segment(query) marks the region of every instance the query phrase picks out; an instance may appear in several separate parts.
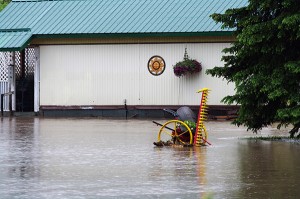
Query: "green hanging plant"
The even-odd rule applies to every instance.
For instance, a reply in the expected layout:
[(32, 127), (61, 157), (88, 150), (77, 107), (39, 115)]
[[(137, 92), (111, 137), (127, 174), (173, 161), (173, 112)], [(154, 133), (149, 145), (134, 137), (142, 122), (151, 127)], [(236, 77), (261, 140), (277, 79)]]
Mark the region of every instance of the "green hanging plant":
[(184, 123), (187, 124), (192, 131), (196, 129), (196, 123), (192, 121), (186, 120), (185, 119)]
[(173, 67), (174, 74), (178, 77), (184, 76), (184, 75), (197, 73), (201, 71), (202, 69), (202, 65), (198, 61), (194, 59), (190, 59), (187, 53), (187, 49), (185, 48), (184, 58), (183, 61), (177, 62)]

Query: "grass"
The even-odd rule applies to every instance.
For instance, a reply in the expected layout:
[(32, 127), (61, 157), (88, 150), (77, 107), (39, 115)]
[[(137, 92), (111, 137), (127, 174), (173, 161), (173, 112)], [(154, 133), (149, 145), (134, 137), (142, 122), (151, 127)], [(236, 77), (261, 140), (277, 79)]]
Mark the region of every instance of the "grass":
[(256, 140), (271, 141), (277, 141), (290, 142), (299, 143), (300, 145), (300, 138), (291, 138), (288, 136), (256, 136), (256, 137), (240, 138), (242, 139), (253, 140), (258, 141)]

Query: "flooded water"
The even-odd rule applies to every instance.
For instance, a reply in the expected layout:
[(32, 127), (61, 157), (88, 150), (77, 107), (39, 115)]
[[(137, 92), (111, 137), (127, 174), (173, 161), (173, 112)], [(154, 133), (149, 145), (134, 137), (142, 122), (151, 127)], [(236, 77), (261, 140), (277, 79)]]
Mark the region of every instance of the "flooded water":
[[(300, 145), (294, 143), (245, 140), (240, 138), (254, 136), (251, 132), (247, 132), (245, 128), (238, 128), (227, 122), (207, 122), (208, 139), (212, 144), (212, 146), (198, 148), (157, 148), (152, 144), (157, 138), (159, 127), (155, 125), (149, 120), (108, 120), (93, 118), (60, 118), (56, 119), (48, 118), (1, 118), (0, 135), (0, 199), (7, 199), (18, 198), (22, 199), (47, 198), (85, 198), (134, 198), (173, 198), (200, 198), (204, 199), (211, 198), (298, 198), (300, 194)], [(270, 127), (262, 130), (258, 136), (286, 134)]]

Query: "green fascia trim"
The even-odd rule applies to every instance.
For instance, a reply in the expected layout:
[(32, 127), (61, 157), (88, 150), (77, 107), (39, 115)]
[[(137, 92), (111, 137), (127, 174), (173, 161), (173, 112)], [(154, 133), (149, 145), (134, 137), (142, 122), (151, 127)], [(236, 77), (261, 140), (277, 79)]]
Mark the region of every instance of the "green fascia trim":
[(183, 37), (204, 36), (232, 36), (234, 35), (234, 31), (225, 31), (227, 32), (222, 31), (218, 31), (216, 32), (200, 32), (194, 33), (196, 32), (187, 33), (189, 32), (183, 33), (99, 33), (91, 34), (87, 33), (79, 34), (54, 34), (48, 35), (50, 34), (40, 35), (34, 35), (34, 38), (52, 38), (50, 39), (65, 38), (103, 38), (107, 37), (108, 38), (112, 38), (129, 37), (136, 38), (141, 37), (139, 38), (148, 37)]
[(28, 32), (32, 30), (29, 28), (20, 28), (18, 29), (0, 29), (0, 32)]
[[(57, 39), (58, 38), (100, 38), (116, 38), (125, 37), (129, 38), (129, 37), (133, 38), (156, 37), (182, 37), (203, 36), (233, 36), (235, 32), (231, 31), (223, 32), (224, 31), (220, 31), (218, 32), (202, 32), (194, 33), (196, 32), (190, 33), (108, 33), (100, 34), (102, 33), (92, 34), (68, 34), (38, 35), (34, 35), (29, 38), (22, 46), (14, 48), (0, 48), (1, 53), (2, 52), (15, 51), (20, 51), (27, 47), (31, 40), (35, 38)], [(30, 31), (30, 29), (11, 29), (7, 30), (0, 30), (3, 31), (7, 31), (11, 32), (18, 31)]]

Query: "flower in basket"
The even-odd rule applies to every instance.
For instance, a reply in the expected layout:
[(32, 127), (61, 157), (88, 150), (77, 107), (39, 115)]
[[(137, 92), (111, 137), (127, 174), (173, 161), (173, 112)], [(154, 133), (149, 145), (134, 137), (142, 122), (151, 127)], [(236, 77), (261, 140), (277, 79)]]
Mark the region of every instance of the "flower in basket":
[(202, 69), (201, 63), (194, 59), (190, 59), (187, 54), (187, 50), (185, 48), (184, 60), (176, 63), (173, 67), (174, 73), (175, 75), (179, 77), (182, 76), (189, 74), (193, 74), (201, 71)]

